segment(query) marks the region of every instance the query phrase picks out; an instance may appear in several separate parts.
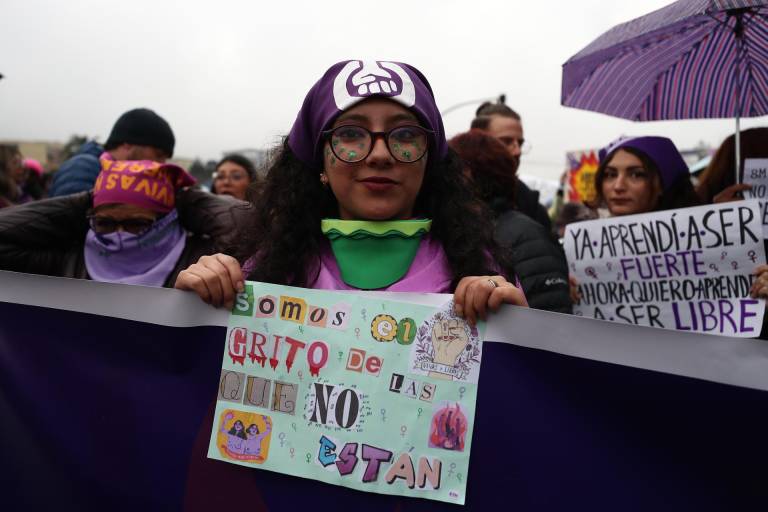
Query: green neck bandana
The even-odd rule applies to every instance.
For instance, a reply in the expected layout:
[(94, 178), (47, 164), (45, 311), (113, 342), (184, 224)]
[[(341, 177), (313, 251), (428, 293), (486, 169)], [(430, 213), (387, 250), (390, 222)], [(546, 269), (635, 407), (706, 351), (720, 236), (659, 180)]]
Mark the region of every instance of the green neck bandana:
[(432, 221), (428, 219), (393, 221), (347, 221), (335, 219), (324, 219), (321, 223), (321, 230), (330, 241), (332, 250), (341, 272), (342, 279), (346, 284), (361, 289), (379, 289), (395, 283), (406, 274), (418, 250), (421, 237), (430, 230)]

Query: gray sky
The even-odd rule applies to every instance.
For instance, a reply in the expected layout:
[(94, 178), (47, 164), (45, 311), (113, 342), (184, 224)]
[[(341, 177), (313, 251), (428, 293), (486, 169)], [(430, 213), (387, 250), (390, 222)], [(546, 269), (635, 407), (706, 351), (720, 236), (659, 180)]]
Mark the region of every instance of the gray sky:
[[(561, 64), (610, 27), (668, 4), (666, 0), (593, 0), (537, 2), (469, 0), (391, 0), (387, 2), (286, 0), (265, 2), (225, 0), (209, 1), (125, 0), (2, 0), (0, 7), (0, 72), (7, 77), (0, 82), (0, 139), (63, 140), (76, 133), (99, 137), (103, 142), (117, 117), (130, 108), (147, 106), (169, 120), (177, 138), (176, 155), (217, 159), (225, 149), (270, 146), (289, 129), (308, 89), (332, 63), (349, 58), (373, 58), (408, 62), (422, 70), (432, 84), (441, 110), (470, 99), (507, 94), (509, 104), (523, 116), (525, 135), (534, 147), (523, 159), (521, 172), (555, 179), (563, 168), (566, 150), (602, 146), (620, 134), (656, 134), (669, 136), (681, 147), (694, 146), (700, 139), (716, 145), (733, 130), (733, 120), (721, 120), (636, 123), (560, 106)], [(448, 114), (444, 120), (449, 137), (467, 129), (474, 112), (473, 105)], [(746, 127), (767, 123), (762, 118), (743, 122)]]

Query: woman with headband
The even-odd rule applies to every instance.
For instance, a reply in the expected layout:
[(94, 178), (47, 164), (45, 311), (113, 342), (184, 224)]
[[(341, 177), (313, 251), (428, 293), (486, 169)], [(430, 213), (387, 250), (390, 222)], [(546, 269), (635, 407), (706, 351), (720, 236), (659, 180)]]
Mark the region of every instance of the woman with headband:
[[(269, 169), (254, 206), (254, 225), (239, 254), (206, 256), (180, 274), (175, 287), (194, 291), (212, 305), (231, 307), (244, 279), (327, 290), (373, 290), (454, 293), (456, 312), (472, 323), (504, 303), (527, 306), (523, 292), (509, 281), (515, 274), (508, 256), (494, 243), (490, 216), (472, 193), (457, 156), (447, 145), (442, 120), (429, 84), (418, 70), (407, 64), (379, 61), (347, 61), (334, 64), (310, 90), (288, 136)], [(405, 506), (448, 508), (445, 504), (355, 491), (265, 471), (252, 471), (206, 458), (215, 403), (201, 424), (191, 458), (185, 502), (189, 510), (248, 506), (252, 510), (293, 510), (317, 506), (319, 495), (350, 510), (391, 510)], [(475, 426), (480, 433), (473, 444), (473, 460), (490, 461), (499, 455), (498, 437), (504, 435), (506, 422), (492, 404), (506, 401), (505, 387), (488, 385), (480, 388)], [(509, 474), (484, 463), (474, 466), (467, 497), (476, 507), (494, 500), (491, 489), (500, 487)], [(507, 374), (515, 354), (499, 344), (484, 347), (483, 375), (492, 380)]]
[(456, 154), (448, 148), (439, 111), (426, 78), (409, 64), (373, 61), (346, 61), (334, 64), (310, 90), (284, 145), (273, 161), (255, 206), (254, 223), (238, 254), (206, 256), (180, 274), (175, 287), (194, 291), (212, 305), (231, 307), (246, 278), (263, 282), (329, 290), (373, 290), (454, 293), (457, 312), (472, 323), (502, 303), (525, 304), (523, 292), (506, 279), (514, 274), (508, 258), (493, 241), (490, 218), (471, 194)]

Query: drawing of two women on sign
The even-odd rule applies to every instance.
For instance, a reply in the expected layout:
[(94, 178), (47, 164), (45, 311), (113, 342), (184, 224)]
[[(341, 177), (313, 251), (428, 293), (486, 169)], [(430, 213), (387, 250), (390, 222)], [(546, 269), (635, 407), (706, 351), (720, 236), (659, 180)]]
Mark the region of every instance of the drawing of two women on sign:
[[(242, 413), (235, 411), (227, 410), (222, 415), (218, 431), (217, 444), (220, 452), (224, 458), (240, 461), (261, 463), (266, 460), (269, 447), (270, 435), (272, 427), (272, 421), (268, 416), (249, 413)], [(244, 427), (247, 422), (249, 427)]]

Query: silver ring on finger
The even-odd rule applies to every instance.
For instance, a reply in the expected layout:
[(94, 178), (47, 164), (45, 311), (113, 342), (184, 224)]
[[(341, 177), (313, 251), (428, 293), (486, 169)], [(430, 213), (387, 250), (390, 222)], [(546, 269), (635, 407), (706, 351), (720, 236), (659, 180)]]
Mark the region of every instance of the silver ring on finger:
[(492, 279), (488, 279), (488, 281), (491, 285), (494, 289), (495, 288), (499, 287), (499, 284), (495, 281)]

